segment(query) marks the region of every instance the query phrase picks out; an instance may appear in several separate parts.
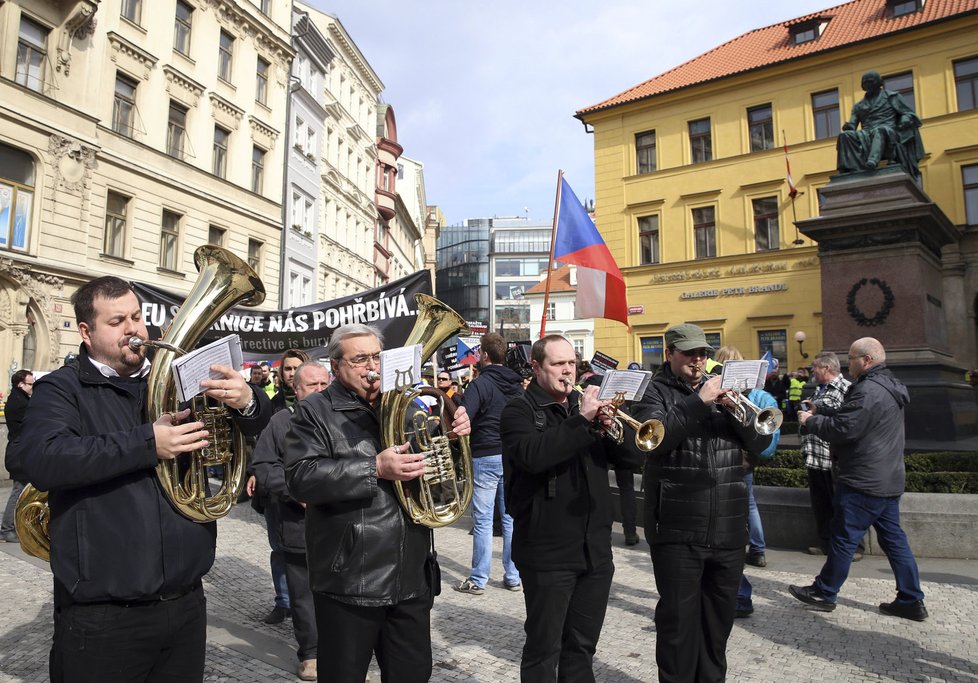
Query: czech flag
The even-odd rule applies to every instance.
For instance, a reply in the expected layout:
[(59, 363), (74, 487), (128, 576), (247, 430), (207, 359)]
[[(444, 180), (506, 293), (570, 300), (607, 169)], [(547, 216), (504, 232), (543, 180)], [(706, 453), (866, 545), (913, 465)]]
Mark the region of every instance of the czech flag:
[(576, 318), (605, 318), (619, 321), (628, 326), (625, 284), (620, 270), (584, 206), (561, 174), (560, 178), (558, 212), (552, 260), (577, 266), (577, 293), (575, 307)]
[(480, 357), (480, 345), (469, 346), (461, 338), (457, 340), (456, 358), (458, 363), (464, 365), (475, 365), (479, 363)]

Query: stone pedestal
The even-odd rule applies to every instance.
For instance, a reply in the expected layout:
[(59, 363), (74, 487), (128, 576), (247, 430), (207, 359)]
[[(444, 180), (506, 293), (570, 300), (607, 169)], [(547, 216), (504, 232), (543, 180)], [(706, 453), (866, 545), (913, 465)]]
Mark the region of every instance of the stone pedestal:
[(876, 337), (887, 350), (887, 365), (908, 386), (912, 403), (907, 413), (907, 439), (934, 441), (951, 441), (976, 435), (978, 412), (973, 391), (964, 381), (965, 368), (955, 362), (948, 338), (947, 316), (961, 313), (947, 310), (942, 280), (942, 248), (961, 239), (957, 229), (907, 174), (896, 168), (869, 174), (836, 175), (821, 191), (820, 216), (796, 223), (799, 230), (820, 245), (823, 331), (824, 347), (845, 356), (853, 340), (863, 337)]

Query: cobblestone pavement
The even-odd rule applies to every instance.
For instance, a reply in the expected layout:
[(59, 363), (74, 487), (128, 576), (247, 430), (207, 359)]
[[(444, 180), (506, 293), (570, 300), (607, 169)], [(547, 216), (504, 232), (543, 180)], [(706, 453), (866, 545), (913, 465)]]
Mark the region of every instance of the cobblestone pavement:
[[(893, 599), (893, 580), (884, 559), (868, 557), (857, 565), (843, 590), (838, 609), (829, 614), (810, 611), (787, 594), (788, 584), (808, 584), (820, 565), (820, 560), (797, 552), (769, 551), (767, 569), (747, 568), (755, 593), (755, 615), (736, 623), (728, 646), (729, 681), (946, 681), (978, 683), (978, 561), (920, 560), (930, 619), (920, 624), (878, 614), (877, 603)], [(209, 615), (206, 681), (296, 681), (294, 647), (290, 623), (267, 627), (259, 620), (273, 606), (267, 542), (262, 518), (244, 504), (219, 523), (217, 561), (205, 581)], [(467, 577), (471, 546), (467, 520), (435, 533), (445, 583), (433, 610), (434, 681), (500, 682), (517, 680), (524, 612), (522, 595), (504, 590), (496, 577), (481, 597), (458, 593), (449, 584)], [(598, 681), (631, 682), (656, 681), (654, 626), (651, 619), (657, 596), (646, 544), (624, 548), (621, 533), (614, 534), (617, 571), (594, 669)], [(46, 564), (24, 557), (15, 544), (0, 544), (0, 681), (45, 681), (51, 628), (51, 583)], [(493, 571), (498, 574), (501, 540), (497, 539)], [(380, 681), (379, 672), (373, 666), (370, 679)]]

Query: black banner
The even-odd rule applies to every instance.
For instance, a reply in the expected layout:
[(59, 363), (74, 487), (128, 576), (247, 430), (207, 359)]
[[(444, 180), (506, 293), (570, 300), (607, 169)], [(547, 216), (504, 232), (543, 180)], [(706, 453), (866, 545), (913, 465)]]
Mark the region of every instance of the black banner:
[[(384, 336), (385, 348), (395, 348), (403, 345), (416, 321), (415, 293), (432, 294), (430, 271), (423, 270), (378, 288), (334, 300), (286, 310), (260, 311), (243, 307), (234, 308), (222, 315), (199, 343), (204, 344), (232, 333), (240, 335), (245, 361), (276, 360), (288, 348), (304, 349), (313, 359), (325, 357), (325, 347), (335, 329), (349, 323), (369, 324), (379, 329)], [(152, 338), (159, 338), (184, 300), (184, 296), (147, 284), (132, 282), (133, 286), (142, 303), (143, 316)]]

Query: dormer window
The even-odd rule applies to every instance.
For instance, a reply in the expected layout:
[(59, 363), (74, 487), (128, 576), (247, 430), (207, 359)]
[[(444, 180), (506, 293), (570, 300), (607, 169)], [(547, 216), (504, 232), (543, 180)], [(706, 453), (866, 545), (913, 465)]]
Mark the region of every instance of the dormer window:
[(797, 24), (789, 28), (791, 35), (791, 40), (793, 44), (802, 44), (816, 40), (822, 33), (825, 27), (828, 23), (828, 19), (819, 17), (814, 19)]
[(887, 0), (887, 8), (892, 18), (894, 18), (920, 11), (923, 8), (924, 0)]

